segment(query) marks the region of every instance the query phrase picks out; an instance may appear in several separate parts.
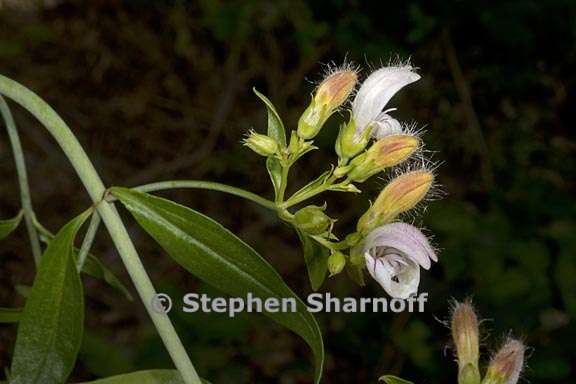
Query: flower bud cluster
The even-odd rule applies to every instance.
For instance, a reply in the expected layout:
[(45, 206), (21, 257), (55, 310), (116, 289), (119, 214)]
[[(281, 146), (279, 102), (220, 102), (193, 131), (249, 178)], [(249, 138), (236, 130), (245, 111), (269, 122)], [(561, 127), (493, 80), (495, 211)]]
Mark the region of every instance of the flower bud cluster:
[[(362, 281), (365, 269), (392, 297), (407, 297), (416, 293), (420, 279), (420, 269), (429, 269), (437, 257), (426, 236), (416, 227), (397, 221), (401, 215), (414, 209), (429, 194), (435, 179), (433, 172), (427, 166), (411, 167), (411, 160), (423, 149), (422, 141), (412, 127), (401, 123), (390, 115), (396, 108), (386, 108), (392, 97), (402, 89), (421, 78), (409, 63), (382, 67), (375, 70), (361, 83), (350, 104), (347, 121), (341, 125), (334, 146), (339, 160), (331, 169), (302, 187), (289, 198), (285, 198), (287, 177), (290, 166), (305, 153), (315, 149), (313, 141), (330, 117), (341, 108), (345, 108), (348, 98), (354, 93), (358, 80), (358, 71), (349, 65), (331, 70), (320, 83), (313, 93), (310, 103), (299, 118), (297, 128), (290, 132), (288, 144), (267, 135), (250, 133), (244, 144), (259, 154), (268, 158), (267, 167), (275, 189), (275, 202), (279, 217), (297, 227), (299, 233), (328, 250), (324, 268), (333, 276), (347, 268), (354, 269), (347, 274), (356, 276), (355, 281)], [(377, 174), (395, 169), (395, 175), (382, 190), (374, 202), (358, 220), (355, 231), (349, 234), (342, 240), (332, 233), (336, 220), (329, 216), (326, 206), (308, 205), (291, 213), (291, 208), (324, 191), (361, 193), (357, 186)], [(276, 132), (278, 127), (283, 125), (271, 102), (258, 93), (267, 106), (269, 114), (269, 132)], [(398, 171), (398, 166), (408, 164), (403, 173)]]
[[(361, 84), (352, 101), (347, 122), (341, 124), (334, 146), (339, 162), (286, 198), (288, 170), (302, 155), (317, 148), (313, 141), (331, 115), (343, 106), (354, 91), (358, 78), (357, 70), (348, 66), (331, 71), (317, 87), (308, 106), (298, 120), (297, 128), (290, 132), (290, 141), (286, 143), (284, 126), (271, 102), (264, 96), (256, 92), (268, 108), (268, 135), (251, 132), (243, 143), (260, 155), (267, 157), (267, 169), (274, 187), (275, 199), (268, 202), (281, 218), (295, 227), (303, 243), (306, 260), (313, 289), (318, 289), (327, 273), (332, 277), (346, 270), (348, 277), (363, 286), (365, 271), (393, 298), (407, 299), (417, 294), (422, 270), (429, 270), (439, 258), (424, 231), (400, 220), (403, 215), (411, 213), (429, 196), (435, 185), (434, 169), (421, 156), (416, 157), (422, 162), (413, 162), (415, 154), (422, 154), (423, 143), (413, 125), (402, 124), (390, 114), (397, 109), (386, 107), (397, 91), (421, 79), (410, 64), (384, 66), (372, 72)], [(524, 363), (525, 347), (521, 341), (510, 338), (492, 358), (483, 377), (479, 366), (480, 350), (479, 320), (470, 301), (455, 304), (450, 321), (450, 325), (458, 366), (458, 384), (517, 384)], [(294, 207), (325, 191), (361, 193), (357, 186), (373, 176), (391, 170), (392, 175), (375, 200), (359, 218), (355, 230), (340, 240), (333, 232), (335, 221), (327, 212), (327, 205), (308, 205), (292, 211)]]

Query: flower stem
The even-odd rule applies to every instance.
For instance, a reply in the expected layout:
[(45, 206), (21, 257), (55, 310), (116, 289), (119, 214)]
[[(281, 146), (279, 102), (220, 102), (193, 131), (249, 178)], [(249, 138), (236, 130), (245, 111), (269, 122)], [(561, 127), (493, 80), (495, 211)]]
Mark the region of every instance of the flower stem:
[(202, 189), (219, 191), (241, 197), (252, 201), (266, 208), (274, 210), (276, 209), (275, 203), (256, 194), (242, 189), (219, 183), (199, 180), (172, 180), (168, 181), (158, 182), (139, 186), (133, 188), (143, 192), (151, 192), (170, 189), (186, 188), (193, 189)]
[(34, 223), (34, 213), (32, 205), (25, 161), (19, 136), (12, 114), (4, 98), (0, 94), (0, 111), (4, 119), (12, 148), (18, 177), (21, 201), (25, 221), (29, 237), (35, 264), (38, 265), (42, 252), (37, 232)]
[(281, 181), (278, 194), (276, 201), (276, 204), (281, 204), (284, 200), (285, 193), (287, 188), (289, 170), (291, 165), (287, 164), (282, 166)]
[(78, 253), (77, 264), (77, 270), (80, 272), (82, 269), (85, 261), (92, 245), (101, 221), (99, 214), (93, 211), (90, 223), (84, 238), (80, 249)]
[(54, 137), (72, 164), (94, 203), (99, 203), (96, 208), (107, 228), (117, 249), (146, 308), (176, 367), (186, 384), (202, 384), (170, 320), (166, 314), (155, 311), (152, 302), (156, 292), (113, 203), (102, 201), (106, 189), (94, 167), (80, 144), (67, 125), (50, 106), (34, 93), (16, 82), (0, 75), (0, 92), (20, 104), (39, 120)]

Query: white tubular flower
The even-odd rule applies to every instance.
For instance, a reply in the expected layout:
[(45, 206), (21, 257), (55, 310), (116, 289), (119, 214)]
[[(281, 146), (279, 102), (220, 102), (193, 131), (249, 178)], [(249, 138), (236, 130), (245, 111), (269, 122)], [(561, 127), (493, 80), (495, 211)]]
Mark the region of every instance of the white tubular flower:
[(362, 250), (369, 273), (384, 289), (391, 297), (405, 299), (417, 293), (420, 279), (420, 267), (428, 270), (431, 266), (431, 261), (438, 261), (434, 250), (426, 237), (417, 227), (401, 222), (396, 222), (381, 226), (373, 230), (366, 238)]
[(393, 96), (402, 88), (420, 79), (420, 76), (414, 72), (414, 68), (409, 65), (397, 66), (384, 67), (373, 72), (363, 83), (355, 97), (352, 106), (353, 117), (356, 123), (356, 137), (360, 137), (363, 131), (373, 125), (373, 135), (378, 138), (382, 137), (387, 134), (398, 134), (401, 127), (399, 122), (386, 113), (391, 110), (383, 111), (385, 107)]

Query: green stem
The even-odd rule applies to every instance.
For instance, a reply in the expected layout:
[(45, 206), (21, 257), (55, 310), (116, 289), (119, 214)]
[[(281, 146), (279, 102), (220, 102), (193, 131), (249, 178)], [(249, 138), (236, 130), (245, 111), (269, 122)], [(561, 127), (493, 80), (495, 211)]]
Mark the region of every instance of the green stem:
[(275, 203), (256, 194), (242, 189), (219, 183), (199, 180), (173, 180), (169, 181), (158, 182), (134, 187), (134, 189), (144, 192), (151, 192), (170, 189), (186, 188), (193, 189), (202, 189), (219, 191), (241, 197), (252, 201), (266, 208), (274, 210), (276, 209)]
[(339, 183), (333, 184), (337, 179), (337, 177), (333, 175), (322, 185), (301, 194), (296, 194), (292, 196), (283, 203), (279, 205), (280, 208), (285, 209), (289, 208), (313, 197), (329, 190), (333, 190), (337, 187), (345, 186), (350, 183), (349, 178)]
[(78, 253), (77, 264), (77, 270), (80, 272), (82, 269), (91, 247), (92, 247), (93, 242), (101, 221), (99, 214), (93, 211), (90, 223), (84, 238), (80, 249)]
[(49, 239), (51, 239), (55, 237), (55, 234), (47, 228), (41, 223), (39, 222), (37, 218), (34, 218), (34, 225), (41, 235)]
[(281, 181), (278, 195), (276, 199), (276, 204), (279, 204), (283, 202), (285, 194), (287, 188), (289, 169), (290, 171), (290, 165), (282, 165)]
[[(146, 308), (176, 367), (187, 384), (202, 384), (170, 320), (166, 314), (155, 311), (152, 302), (156, 292), (113, 203), (102, 201), (96, 208), (107, 228), (117, 249)], [(50, 106), (34, 93), (16, 82), (0, 75), (0, 92), (20, 104), (37, 118), (54, 137), (72, 164), (94, 203), (100, 202), (104, 195), (106, 188), (88, 157), (78, 141), (66, 124)]]
[(34, 213), (32, 205), (25, 161), (19, 136), (14, 120), (8, 105), (2, 96), (0, 96), (0, 110), (4, 119), (12, 148), (18, 177), (21, 201), (22, 207), (24, 211), (24, 217), (29, 237), (35, 264), (38, 265), (42, 252), (37, 232), (34, 223)]
[(336, 177), (332, 175), (327, 179), (325, 183), (315, 188), (301, 194), (292, 196), (283, 203), (281, 207), (285, 209), (300, 203), (313, 197), (328, 190), (333, 184), (336, 179)]

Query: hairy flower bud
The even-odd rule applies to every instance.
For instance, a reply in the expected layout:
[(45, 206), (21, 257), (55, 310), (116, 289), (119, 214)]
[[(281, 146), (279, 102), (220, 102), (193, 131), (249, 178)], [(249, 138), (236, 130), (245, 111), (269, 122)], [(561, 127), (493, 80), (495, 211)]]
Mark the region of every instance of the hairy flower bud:
[(356, 71), (349, 69), (342, 69), (334, 72), (328, 76), (323, 81), (318, 88), (315, 97), (318, 102), (325, 105), (334, 110), (344, 103), (354, 88), (357, 80), (357, 76)]
[(331, 276), (338, 274), (343, 270), (346, 264), (346, 259), (345, 255), (341, 252), (336, 251), (332, 253), (329, 257), (327, 261), (328, 271), (329, 271)]
[(332, 223), (332, 219), (324, 213), (324, 208), (312, 205), (310, 205), (301, 209), (294, 214), (294, 221), (296, 226), (305, 232), (312, 235), (319, 235), (329, 230)]
[(386, 168), (397, 165), (409, 158), (419, 146), (419, 141), (416, 137), (409, 135), (394, 135), (387, 136), (379, 140), (373, 145), (363, 154), (355, 158), (351, 163), (352, 168), (347, 175), (351, 180), (357, 182), (363, 182), (370, 177), (382, 171)]
[(525, 345), (517, 339), (509, 339), (496, 354), (491, 361), (482, 384), (515, 384), (519, 381), (520, 374), (524, 364)]
[(427, 170), (417, 170), (408, 172), (397, 177), (390, 182), (381, 192), (374, 203), (358, 221), (357, 229), (362, 233), (366, 233), (377, 226), (391, 221), (398, 215), (415, 207), (426, 195), (429, 191), (434, 180), (434, 174)]
[(451, 326), (452, 336), (456, 350), (457, 360), (459, 368), (458, 384), (480, 384), (480, 375), (478, 367), (479, 353), (479, 329), (477, 316), (470, 301), (462, 303), (457, 303), (453, 311), (451, 321)]
[(263, 156), (269, 157), (274, 155), (278, 150), (278, 143), (272, 138), (268, 136), (263, 134), (259, 134), (253, 131), (251, 131), (248, 136), (244, 141), (243, 144), (251, 149), (255, 152)]
[(314, 96), (310, 104), (299, 119), (297, 133), (303, 139), (307, 140), (316, 136), (326, 121), (346, 100), (354, 88), (357, 80), (357, 75), (355, 71), (351, 69), (343, 69), (334, 72), (327, 76), (318, 87)]

